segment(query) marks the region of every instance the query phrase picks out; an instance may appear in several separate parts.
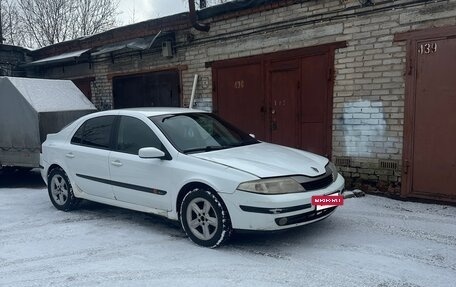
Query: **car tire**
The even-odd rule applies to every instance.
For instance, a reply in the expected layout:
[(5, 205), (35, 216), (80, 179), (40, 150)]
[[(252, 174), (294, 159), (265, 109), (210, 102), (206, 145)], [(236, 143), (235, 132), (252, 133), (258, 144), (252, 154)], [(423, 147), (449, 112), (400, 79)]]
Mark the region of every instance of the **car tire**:
[(182, 227), (190, 239), (195, 243), (201, 246), (215, 248), (227, 241), (231, 235), (232, 230), (231, 223), (227, 209), (221, 201), (214, 194), (209, 191), (201, 189), (195, 189), (186, 194), (180, 206), (180, 219)]
[(58, 209), (64, 211), (69, 211), (75, 209), (81, 200), (77, 198), (74, 195), (72, 187), (67, 175), (61, 168), (55, 168), (49, 173), (48, 178), (48, 191), (50, 199), (53, 205)]

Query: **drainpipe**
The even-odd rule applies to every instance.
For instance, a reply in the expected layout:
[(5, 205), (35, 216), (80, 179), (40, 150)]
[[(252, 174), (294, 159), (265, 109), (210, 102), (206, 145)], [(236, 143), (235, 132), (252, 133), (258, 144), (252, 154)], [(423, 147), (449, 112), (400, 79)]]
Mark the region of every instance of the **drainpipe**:
[(210, 28), (211, 27), (207, 24), (200, 24), (197, 20), (197, 16), (195, 8), (195, 0), (189, 0), (190, 19), (193, 27), (197, 30), (199, 31), (208, 32)]
[(2, 19), (1, 14), (2, 10), (1, 5), (2, 5), (2, 1), (0, 0), (0, 45), (2, 45), (4, 40), (3, 36), (2, 25)]
[(190, 109), (192, 109), (194, 105), (194, 101), (196, 89), (196, 87), (198, 79), (198, 74), (195, 74), (194, 78), (194, 82), (193, 83), (191, 96), (189, 106)]

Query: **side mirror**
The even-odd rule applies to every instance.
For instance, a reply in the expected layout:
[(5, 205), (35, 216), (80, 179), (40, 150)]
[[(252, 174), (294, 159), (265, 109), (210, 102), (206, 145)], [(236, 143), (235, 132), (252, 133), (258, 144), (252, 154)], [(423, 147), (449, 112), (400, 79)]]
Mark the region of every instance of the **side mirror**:
[(249, 134), (249, 136), (252, 136), (250, 137), (255, 138), (255, 134)]
[(138, 154), (140, 158), (161, 158), (165, 156), (165, 153), (162, 151), (154, 147), (145, 147), (140, 149), (139, 148)]

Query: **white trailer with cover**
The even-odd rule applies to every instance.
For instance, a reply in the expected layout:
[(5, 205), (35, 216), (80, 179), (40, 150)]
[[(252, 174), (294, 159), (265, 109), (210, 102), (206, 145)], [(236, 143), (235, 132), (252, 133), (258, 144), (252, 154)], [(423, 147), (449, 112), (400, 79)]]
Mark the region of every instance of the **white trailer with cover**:
[(41, 144), (49, 133), (56, 133), (65, 126), (81, 116), (94, 112), (96, 108), (70, 80), (55, 80), (12, 77), (0, 77), (0, 167), (29, 168), (39, 167), (39, 159)]

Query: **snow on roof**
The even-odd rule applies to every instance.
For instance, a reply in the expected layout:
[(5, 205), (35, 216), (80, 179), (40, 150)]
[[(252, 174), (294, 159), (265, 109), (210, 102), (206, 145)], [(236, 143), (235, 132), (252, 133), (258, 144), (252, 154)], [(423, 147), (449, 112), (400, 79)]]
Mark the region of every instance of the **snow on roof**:
[(37, 65), (46, 63), (57, 62), (61, 62), (69, 60), (73, 60), (79, 58), (81, 55), (90, 50), (91, 49), (84, 49), (82, 50), (81, 50), (65, 53), (50, 57), (31, 62), (26, 65), (30, 66)]
[(89, 110), (96, 109), (94, 106), (74, 84), (71, 80), (55, 80), (30, 78), (6, 77), (15, 87), (37, 112), (69, 111), (70, 110)]
[(139, 108), (129, 108), (116, 110), (114, 111), (119, 111), (120, 113), (127, 112), (135, 112), (140, 113), (148, 117), (153, 116), (157, 116), (169, 114), (193, 113), (208, 113), (205, 111), (194, 109), (187, 108), (171, 107), (141, 107)]

